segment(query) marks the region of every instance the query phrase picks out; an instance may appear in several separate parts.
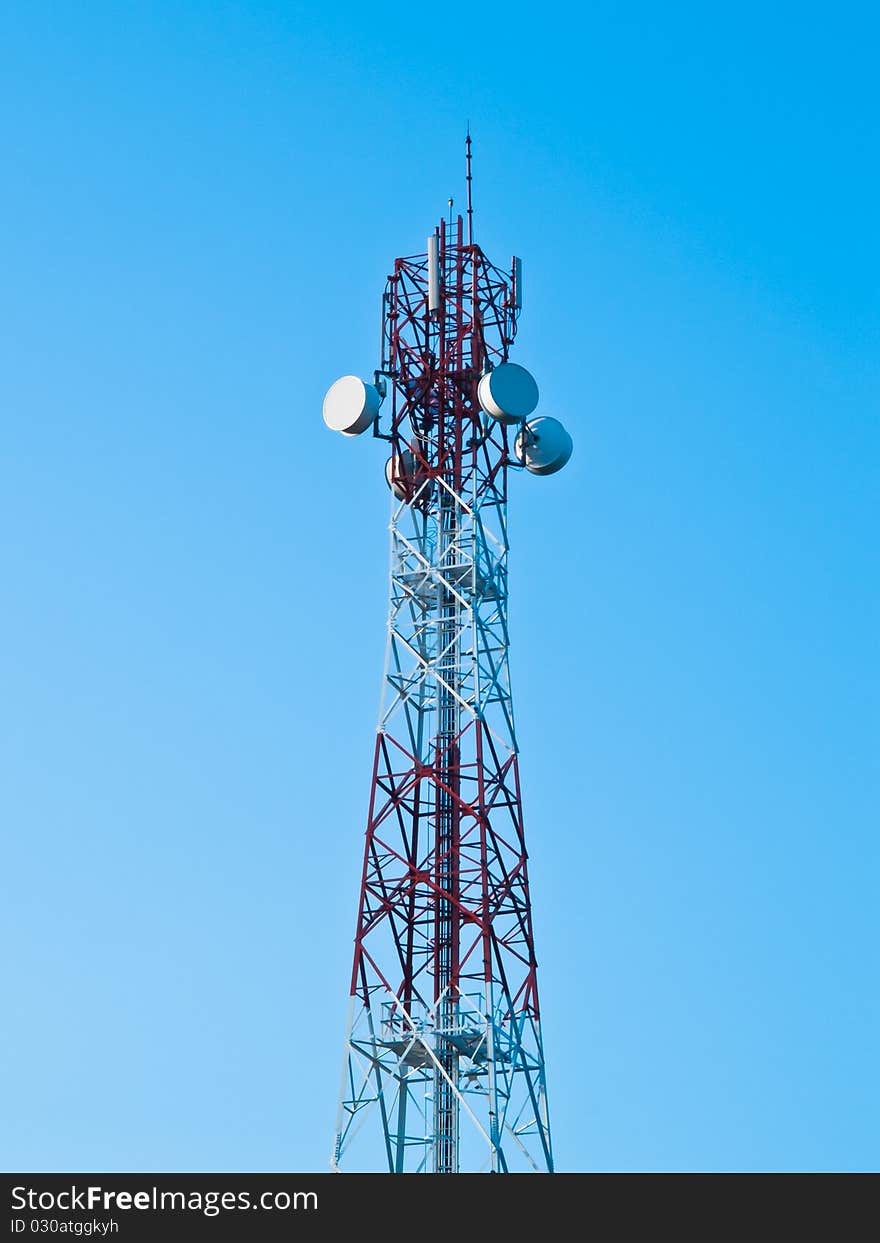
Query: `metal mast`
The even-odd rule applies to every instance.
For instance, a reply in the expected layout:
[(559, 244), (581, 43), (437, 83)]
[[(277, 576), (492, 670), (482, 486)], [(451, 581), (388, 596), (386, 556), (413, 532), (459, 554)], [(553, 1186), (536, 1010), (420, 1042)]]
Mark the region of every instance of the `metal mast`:
[[(507, 361), (521, 304), (521, 265), (515, 259), (510, 274), (495, 268), (472, 240), (472, 212), (466, 241), (462, 216), (440, 224), (428, 240), (427, 253), (396, 260), (383, 297), (382, 359), (372, 385), (346, 376), (329, 391), (323, 413), (329, 426), (352, 435), (371, 427), (392, 448), (385, 472), (392, 491), (390, 597), (384, 688), (376, 742), (351, 985), (351, 1013), (332, 1167), (444, 1173), (466, 1170), (553, 1170), (514, 718), (508, 671), (506, 482), (511, 467), (550, 474), (567, 460), (572, 444), (555, 419), (526, 421), (538, 398), (529, 373)], [(380, 428), (379, 407), (387, 397), (387, 431)]]

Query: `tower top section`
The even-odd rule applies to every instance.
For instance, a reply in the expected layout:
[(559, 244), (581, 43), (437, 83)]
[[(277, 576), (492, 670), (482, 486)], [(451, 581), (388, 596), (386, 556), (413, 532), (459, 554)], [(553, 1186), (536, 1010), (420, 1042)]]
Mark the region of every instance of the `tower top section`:
[[(538, 404), (538, 385), (524, 367), (509, 360), (523, 303), (523, 263), (516, 255), (505, 270), (492, 263), (474, 239), (472, 138), (468, 130), (466, 141), (467, 217), (448, 215), (427, 238), (424, 253), (396, 258), (383, 295), (380, 358), (371, 383), (347, 376), (332, 385), (324, 401), (324, 421), (330, 429), (354, 437), (371, 428), (373, 437), (391, 443), (393, 453), (386, 474), (395, 497), (413, 503), (433, 493), (432, 481), (448, 475), (450, 452), (457, 455), (456, 477), (464, 481), (476, 473), (478, 457), (491, 478), (510, 467), (541, 475), (556, 473), (569, 460), (572, 440), (560, 423), (547, 415), (532, 419)], [(394, 463), (413, 465), (413, 480), (400, 479)]]

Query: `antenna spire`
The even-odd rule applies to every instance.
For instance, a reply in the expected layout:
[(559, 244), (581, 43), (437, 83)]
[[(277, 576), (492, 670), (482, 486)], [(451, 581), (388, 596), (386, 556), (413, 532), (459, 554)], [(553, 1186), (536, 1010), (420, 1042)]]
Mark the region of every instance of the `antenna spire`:
[(469, 123), (468, 123), (466, 139), (467, 195), (468, 239), (468, 244), (473, 246), (473, 215), (472, 192), (472, 141), (470, 133)]

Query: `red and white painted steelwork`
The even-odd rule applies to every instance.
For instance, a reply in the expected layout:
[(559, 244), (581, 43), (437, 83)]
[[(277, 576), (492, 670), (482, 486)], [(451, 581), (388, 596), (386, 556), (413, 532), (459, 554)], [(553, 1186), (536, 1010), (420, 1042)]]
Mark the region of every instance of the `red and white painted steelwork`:
[[(549, 474), (567, 459), (572, 444), (559, 425), (542, 446), (526, 420), (538, 397), (532, 377), (508, 362), (522, 300), (522, 270), (518, 259), (506, 273), (493, 266), (473, 239), (469, 192), (469, 215), (442, 222), (428, 241), (427, 253), (396, 260), (383, 297), (382, 359), (371, 386), (348, 376), (324, 401), (327, 424), (354, 435), (368, 427), (392, 450), (385, 473), (392, 490), (390, 602), (384, 688), (376, 741), (351, 983), (351, 1013), (332, 1165), (335, 1169), (449, 1173), (464, 1171), (553, 1171), (527, 861), (508, 659), (508, 593), (507, 482), (511, 468)], [(477, 385), (494, 370), (494, 390), (480, 403)], [(544, 462), (541, 470), (529, 463), (529, 448)]]

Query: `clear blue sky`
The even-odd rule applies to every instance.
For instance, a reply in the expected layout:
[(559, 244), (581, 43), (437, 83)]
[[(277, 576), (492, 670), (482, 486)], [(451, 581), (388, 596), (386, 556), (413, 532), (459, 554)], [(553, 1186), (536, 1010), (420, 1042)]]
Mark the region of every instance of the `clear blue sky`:
[(492, 257), (524, 256), (526, 301), (517, 353), (576, 440), (562, 476), (512, 482), (512, 649), (555, 1144), (561, 1169), (861, 1169), (878, 1167), (877, 529), (880, 292), (875, 16), (871, 5), (479, 5), (455, 28), (455, 7), (336, 4), (329, 13), (276, 0), (5, 5), (0, 12), (0, 247), (0, 788), (3, 986), (1, 1167), (13, 1170), (324, 1170), (335, 1118), (364, 822), (384, 645), (388, 499), (380, 447), (327, 434), (319, 405), (332, 379), (376, 366), (380, 292), (392, 258), (419, 250), (450, 195), (461, 196), (464, 123), (475, 135), (477, 236)]

